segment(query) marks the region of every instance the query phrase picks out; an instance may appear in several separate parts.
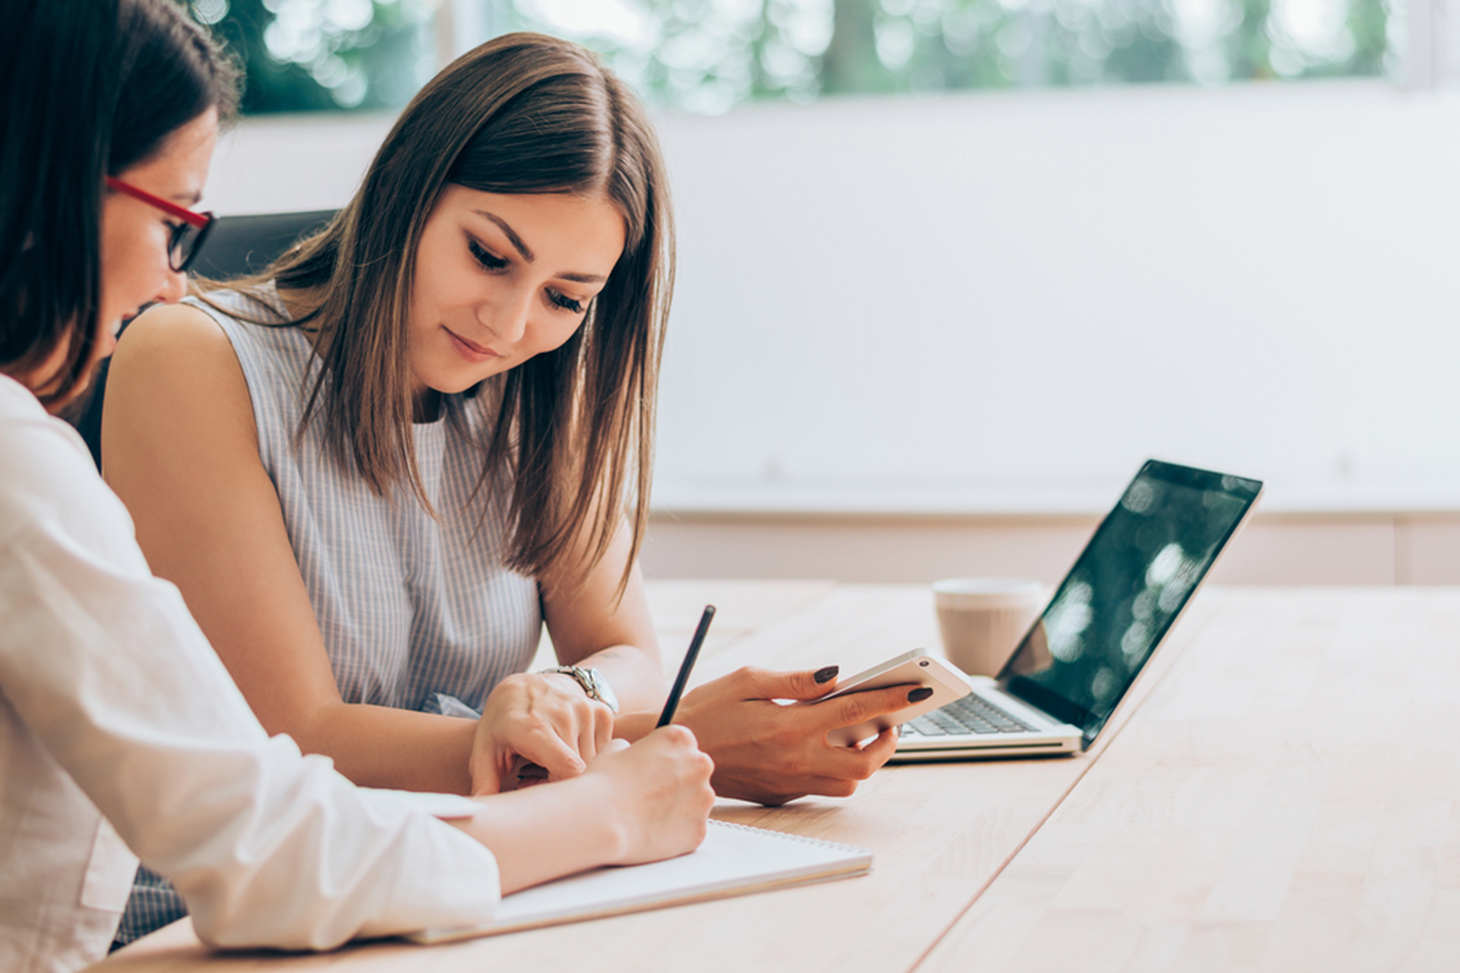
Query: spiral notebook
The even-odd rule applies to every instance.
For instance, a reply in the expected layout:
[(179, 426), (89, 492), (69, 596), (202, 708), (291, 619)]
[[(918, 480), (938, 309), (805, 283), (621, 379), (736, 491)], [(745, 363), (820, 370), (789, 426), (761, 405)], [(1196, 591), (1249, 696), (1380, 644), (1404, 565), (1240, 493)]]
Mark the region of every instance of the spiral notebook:
[(705, 842), (692, 854), (644, 865), (595, 869), (503, 897), (493, 920), (476, 926), (427, 929), (406, 937), (425, 944), (498, 934), (864, 874), (871, 869), (872, 853), (863, 849), (711, 819)]

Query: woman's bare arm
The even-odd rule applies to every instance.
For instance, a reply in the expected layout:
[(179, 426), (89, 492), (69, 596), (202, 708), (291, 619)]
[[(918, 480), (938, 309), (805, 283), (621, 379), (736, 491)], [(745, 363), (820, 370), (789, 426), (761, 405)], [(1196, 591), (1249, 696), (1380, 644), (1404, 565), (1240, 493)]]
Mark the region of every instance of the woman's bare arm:
[(629, 579), (620, 599), (618, 589), (628, 563), (631, 539), (626, 525), (618, 531), (603, 558), (577, 583), (574, 579), (578, 564), (540, 580), (545, 620), (559, 661), (565, 665), (590, 666), (599, 669), (610, 683), (624, 712), (661, 706), (667, 692), (659, 650), (640, 570), (636, 562), (629, 570)]
[[(642, 579), (635, 564), (621, 598), (618, 589), (630, 553), (628, 530), (622, 528), (599, 563), (584, 572), (581, 551), (562, 570), (539, 579), (544, 615), (559, 663), (597, 668), (614, 692), (623, 711), (659, 706), (666, 690)], [(516, 784), (514, 776), (527, 763), (544, 767), (549, 781), (575, 776), (614, 737), (614, 718), (607, 706), (589, 699), (580, 683), (566, 674), (518, 674), (502, 681), (487, 699), (471, 761), (473, 793), (487, 793)]]
[(217, 325), (196, 307), (170, 306), (150, 309), (127, 329), (114, 358), (107, 387), (102, 435), (105, 478), (132, 512), (139, 542), (154, 573), (177, 584), (191, 611), (268, 732), (290, 734), (306, 752), (329, 754), (343, 774), (361, 785), (467, 793), (470, 789), (468, 765), (476, 725), (469, 721), (384, 707), (343, 703), (332, 673), (323, 640), (291, 547), (274, 487), (261, 463), (248, 387), (230, 343)]

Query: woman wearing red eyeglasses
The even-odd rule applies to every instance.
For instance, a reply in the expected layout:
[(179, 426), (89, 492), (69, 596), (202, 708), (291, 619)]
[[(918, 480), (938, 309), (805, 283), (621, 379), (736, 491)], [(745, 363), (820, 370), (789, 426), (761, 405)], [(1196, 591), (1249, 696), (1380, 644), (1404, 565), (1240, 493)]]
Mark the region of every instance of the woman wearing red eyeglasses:
[(111, 943), (140, 860), (182, 892), (200, 937), (218, 945), (327, 948), (357, 937), (489, 919), (500, 894), (595, 865), (644, 861), (684, 853), (700, 842), (711, 803), (710, 766), (686, 729), (668, 726), (631, 747), (614, 746), (572, 782), (476, 801), (452, 796), (412, 797), (360, 791), (319, 757), (304, 757), (288, 736), (268, 737), (171, 585), (152, 577), (122, 503), (102, 483), (80, 438), (53, 414), (80, 396), (123, 321), (148, 303), (177, 301), (185, 291), (183, 274), (211, 220), (196, 212), (220, 120), (235, 102), (233, 71), (172, 0), (50, 0), (0, 3), (0, 775), (0, 970), (70, 972), (101, 958)]

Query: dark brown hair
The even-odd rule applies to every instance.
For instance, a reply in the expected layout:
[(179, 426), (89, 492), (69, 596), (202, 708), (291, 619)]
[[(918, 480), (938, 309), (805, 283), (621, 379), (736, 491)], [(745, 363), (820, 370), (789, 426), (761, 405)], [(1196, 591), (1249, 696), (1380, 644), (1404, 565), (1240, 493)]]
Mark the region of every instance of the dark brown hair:
[(49, 408), (74, 398), (90, 378), (99, 326), (101, 210), (105, 175), (119, 173), (150, 158), (173, 132), (214, 106), (225, 120), (237, 103), (237, 73), (204, 30), (189, 20), (182, 6), (170, 0), (49, 0), (0, 3), (0, 206), (0, 370), (18, 375), (33, 371), (66, 343), (67, 357), (56, 375), (35, 392)]
[(511, 487), (504, 504), (510, 532), (508, 566), (534, 576), (562, 565), (572, 550), (586, 550), (588, 566), (599, 561), (629, 509), (633, 533), (631, 565), (647, 521), (656, 384), (673, 277), (673, 235), (667, 183), (657, 140), (644, 110), (633, 93), (580, 46), (547, 36), (519, 33), (497, 38), (456, 60), (428, 84), (406, 108), (369, 167), (361, 189), (327, 228), (284, 256), (268, 272), (240, 283), (247, 293), (272, 280), (281, 290), (307, 293), (310, 312), (292, 324), (319, 330), (323, 368), (309, 389), (304, 422), (320, 417), (328, 450), (384, 496), (397, 486), (408, 486), (430, 508), (415, 463), (411, 425), (414, 406), (407, 356), (407, 333), (415, 255), (426, 221), (446, 183), (498, 194), (568, 193), (603, 196), (621, 213), (627, 230), (624, 252), (568, 342), (443, 403), (450, 422), (458, 409), (479, 408), (484, 419), (482, 484), (504, 477)]

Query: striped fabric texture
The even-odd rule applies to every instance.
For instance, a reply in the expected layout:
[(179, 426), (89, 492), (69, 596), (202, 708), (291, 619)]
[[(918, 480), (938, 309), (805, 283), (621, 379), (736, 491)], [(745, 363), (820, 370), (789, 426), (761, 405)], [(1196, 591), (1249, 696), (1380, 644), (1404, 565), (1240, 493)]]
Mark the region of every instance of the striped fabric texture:
[[(324, 451), (321, 421), (313, 420), (296, 446), (306, 387), (320, 366), (307, 337), (297, 328), (256, 325), (190, 300), (213, 318), (231, 341), (250, 391), (262, 462), (275, 486), (292, 546), (344, 701), (466, 716), (480, 710), (487, 695), (502, 678), (525, 669), (535, 653), (542, 627), (537, 582), (504, 568), (505, 532), (499, 491), (479, 484), (483, 456), (472, 440), (474, 413), (453, 397), (446, 397), (439, 421), (414, 426), (416, 458), (423, 483), (437, 515), (433, 517), (408, 489), (381, 498), (361, 479), (344, 470)], [(179, 898), (143, 868), (117, 936), (120, 944), (185, 914)], [(214, 292), (212, 300), (240, 314), (258, 316), (257, 306), (232, 292)]]

